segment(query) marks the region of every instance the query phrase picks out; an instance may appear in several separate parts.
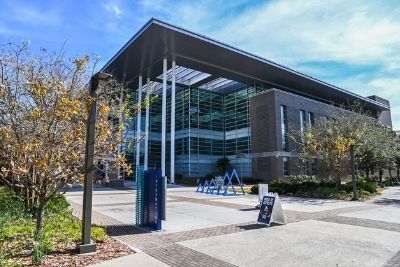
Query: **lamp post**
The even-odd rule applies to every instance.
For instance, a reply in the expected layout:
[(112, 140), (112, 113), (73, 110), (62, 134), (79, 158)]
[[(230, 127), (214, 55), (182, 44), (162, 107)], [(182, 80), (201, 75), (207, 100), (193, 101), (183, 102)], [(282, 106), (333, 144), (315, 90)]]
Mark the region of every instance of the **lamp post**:
[(97, 109), (96, 91), (100, 81), (105, 81), (113, 77), (109, 74), (99, 72), (92, 76), (90, 81), (89, 96), (93, 101), (91, 104), (87, 122), (86, 135), (85, 164), (84, 183), (83, 202), (82, 225), (82, 244), (79, 245), (79, 253), (88, 253), (96, 251), (96, 244), (91, 243), (91, 224), (92, 202), (94, 171), (94, 154), (95, 132), (96, 113)]

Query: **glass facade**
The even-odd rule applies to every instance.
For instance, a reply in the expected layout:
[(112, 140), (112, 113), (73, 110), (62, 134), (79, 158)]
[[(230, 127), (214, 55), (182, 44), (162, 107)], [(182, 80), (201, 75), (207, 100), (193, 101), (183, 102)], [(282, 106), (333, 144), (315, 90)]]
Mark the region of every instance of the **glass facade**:
[(309, 112), (308, 115), (309, 115), (308, 118), (309, 127), (313, 126), (315, 122), (314, 115), (314, 113), (313, 112)]
[[(257, 94), (264, 92), (269, 89), (256, 84), (246, 85), (236, 83), (233, 87), (219, 91), (215, 91), (193, 87), (177, 87), (176, 100), (175, 133), (175, 160), (175, 170), (176, 176), (189, 177), (203, 177), (208, 174), (217, 174), (216, 162), (219, 158), (227, 156), (230, 160), (231, 168), (235, 168), (238, 172), (242, 169), (244, 177), (251, 177), (249, 98)], [(150, 105), (149, 146), (149, 168), (160, 168), (161, 160), (161, 97), (157, 97)], [(170, 121), (171, 99), (168, 95), (167, 100), (167, 150), (166, 161), (167, 174), (169, 173), (170, 147)], [(144, 145), (141, 143), (141, 164), (143, 164)], [(135, 153), (133, 151), (128, 158), (134, 162)], [(134, 131), (136, 123), (132, 123), (129, 131)], [(144, 130), (144, 116), (142, 112), (142, 130)], [(238, 153), (242, 157), (237, 157)]]
[(306, 127), (306, 112), (304, 110), (300, 110), (300, 128), (301, 132), (304, 132), (304, 128)]
[(290, 175), (289, 168), (289, 161), (288, 157), (282, 157), (283, 163), (283, 174), (284, 176), (288, 176)]

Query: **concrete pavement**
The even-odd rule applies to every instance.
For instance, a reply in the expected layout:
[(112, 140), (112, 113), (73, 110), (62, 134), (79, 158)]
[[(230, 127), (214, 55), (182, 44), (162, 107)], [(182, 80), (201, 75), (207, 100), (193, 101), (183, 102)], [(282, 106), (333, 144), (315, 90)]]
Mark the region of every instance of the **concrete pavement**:
[[(282, 204), (289, 224), (267, 228), (256, 223), (258, 212), (252, 208), (257, 204), (257, 196), (227, 197), (195, 193), (195, 188), (168, 188), (168, 202), (166, 231), (153, 233), (143, 232), (134, 227), (134, 211), (135, 189), (119, 190), (107, 188), (95, 188), (93, 201), (94, 221), (109, 226), (111, 235), (143, 251), (141, 256), (128, 256), (130, 260), (113, 261), (112, 265), (103, 266), (153, 266), (145, 260), (155, 259), (155, 264), (165, 264), (172, 266), (325, 266), (400, 266), (400, 187), (393, 187), (384, 191), (382, 195), (368, 202), (353, 202), (299, 198), (282, 198)], [(66, 197), (76, 208), (82, 202), (82, 192), (69, 192)]]
[(167, 267), (168, 265), (144, 253), (140, 252), (134, 254), (102, 262), (97, 264), (91, 265), (91, 267), (116, 267), (114, 266), (123, 267), (141, 266), (152, 267)]

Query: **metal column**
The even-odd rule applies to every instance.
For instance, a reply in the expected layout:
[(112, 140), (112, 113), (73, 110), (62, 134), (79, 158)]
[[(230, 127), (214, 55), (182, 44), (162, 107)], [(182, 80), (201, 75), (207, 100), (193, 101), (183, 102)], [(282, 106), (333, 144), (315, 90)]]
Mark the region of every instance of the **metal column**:
[(163, 58), (163, 75), (162, 100), (162, 119), (161, 117), (162, 122), (161, 143), (161, 166), (162, 176), (164, 177), (166, 174), (166, 168), (165, 170), (166, 164), (166, 108), (167, 102), (166, 104), (167, 94), (167, 58)]
[[(136, 143), (136, 165), (137, 167), (140, 163), (140, 147), (141, 129), (141, 108), (140, 108), (137, 115), (137, 124)], [(139, 78), (138, 98), (138, 102), (140, 106), (142, 103), (142, 75), (140, 75)]]
[(145, 103), (146, 103), (145, 120), (145, 139), (144, 158), (144, 170), (148, 170), (148, 154), (149, 134), (149, 105), (151, 89), (152, 89), (150, 83), (150, 79), (148, 76), (147, 80), (146, 89), (147, 89)]
[(176, 78), (175, 69), (175, 60), (173, 60), (172, 63), (172, 77), (171, 98), (171, 124), (170, 137), (171, 141), (170, 160), (170, 182), (174, 184), (175, 176), (175, 82)]

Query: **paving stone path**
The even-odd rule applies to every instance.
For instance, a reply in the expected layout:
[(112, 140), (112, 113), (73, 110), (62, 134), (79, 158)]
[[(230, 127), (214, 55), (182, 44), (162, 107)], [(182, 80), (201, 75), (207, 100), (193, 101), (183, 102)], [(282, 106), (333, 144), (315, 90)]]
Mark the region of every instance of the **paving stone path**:
[[(178, 242), (227, 234), (264, 228), (265, 226), (252, 222), (213, 227), (208, 228), (165, 234), (151, 233), (148, 229), (125, 224), (122, 222), (98, 212), (93, 211), (92, 216), (93, 224), (102, 225), (106, 227), (109, 235), (135, 248), (140, 250), (157, 259), (171, 266), (185, 266), (189, 267), (194, 266), (236, 266), (229, 263), (181, 245), (176, 242)], [(314, 220), (374, 228), (392, 231), (396, 232), (400, 232), (400, 224), (364, 219), (340, 216), (340, 214), (377, 208), (378, 205), (366, 205), (334, 209), (317, 212), (305, 212), (285, 210), (285, 215), (288, 224), (306, 220)], [(177, 202), (189, 202), (241, 210), (247, 210), (254, 209), (253, 206), (215, 201), (212, 199), (200, 199), (178, 196), (172, 196), (170, 201)], [(400, 251), (383, 266), (388, 267), (400, 266)], [(75, 203), (71, 202), (71, 207), (75, 215), (81, 217), (82, 207)]]
[[(225, 267), (236, 266), (191, 249), (176, 243), (170, 238), (150, 233), (146, 228), (140, 228), (133, 225), (127, 225), (106, 215), (93, 211), (92, 214), (92, 223), (99, 225), (106, 226), (108, 234), (133, 247), (138, 249), (159, 260), (171, 266), (186, 266), (190, 267), (195, 266), (199, 266), (203, 267), (210, 266), (210, 267), (217, 266)], [(82, 207), (74, 203), (71, 203), (71, 207), (75, 216), (80, 217), (82, 213)]]

